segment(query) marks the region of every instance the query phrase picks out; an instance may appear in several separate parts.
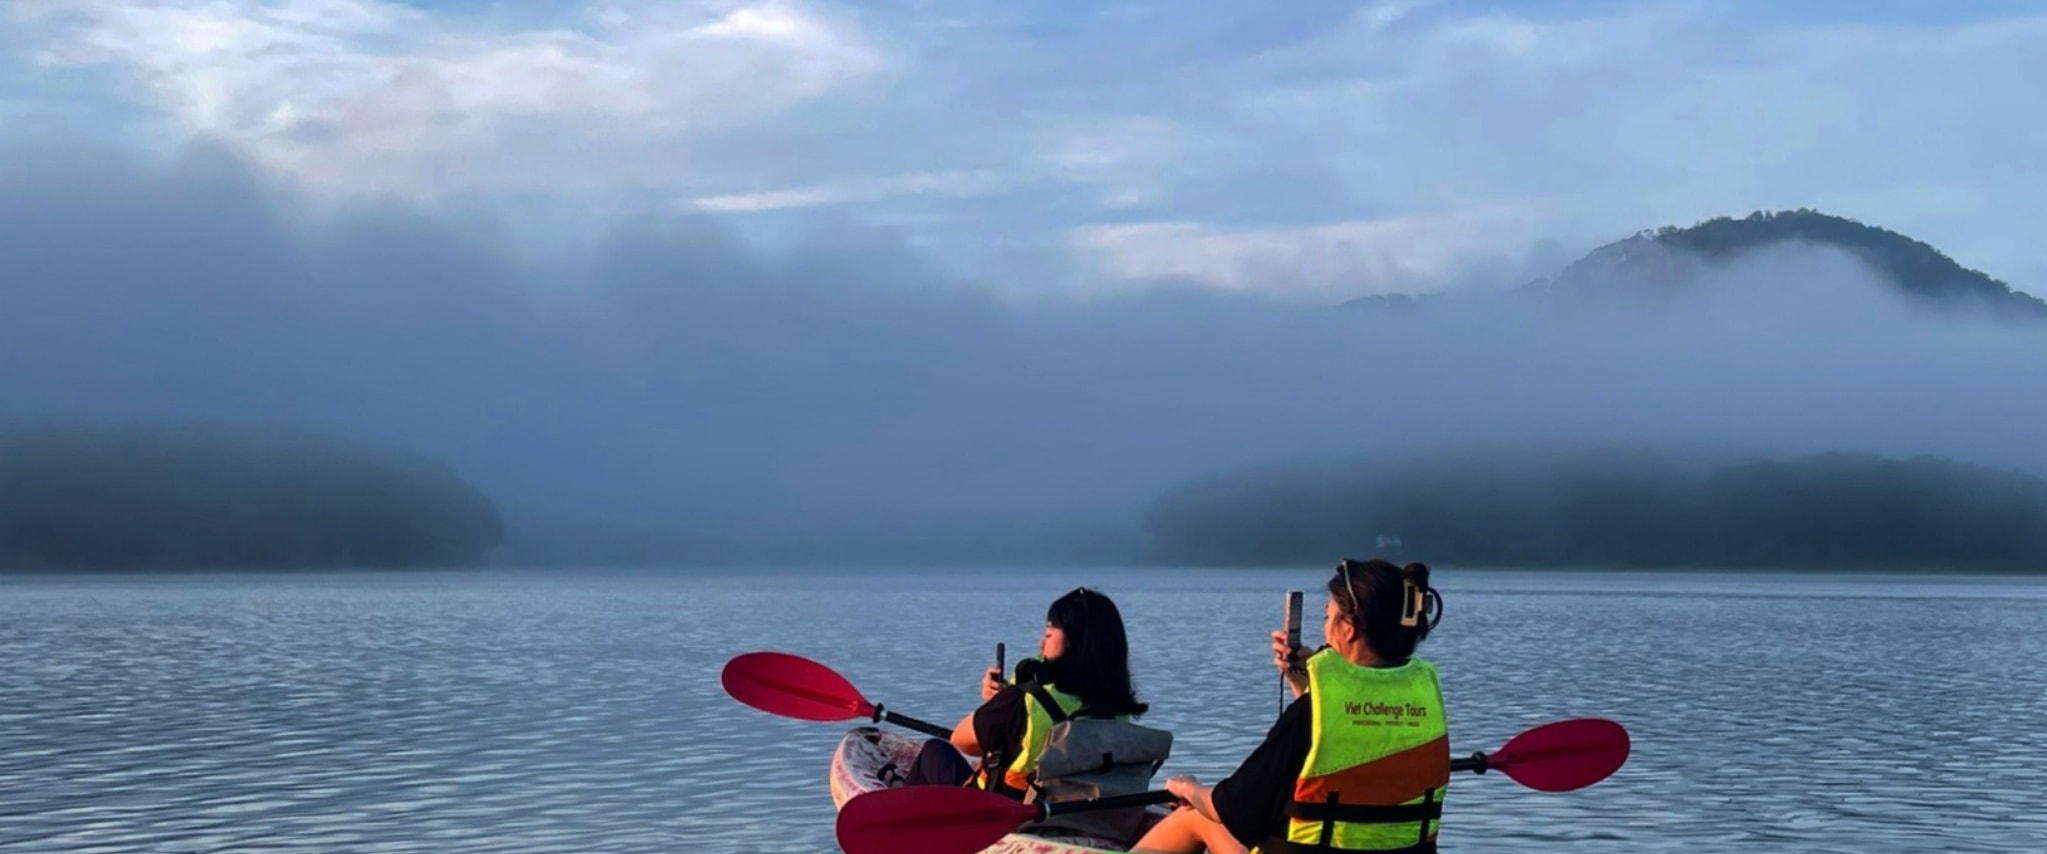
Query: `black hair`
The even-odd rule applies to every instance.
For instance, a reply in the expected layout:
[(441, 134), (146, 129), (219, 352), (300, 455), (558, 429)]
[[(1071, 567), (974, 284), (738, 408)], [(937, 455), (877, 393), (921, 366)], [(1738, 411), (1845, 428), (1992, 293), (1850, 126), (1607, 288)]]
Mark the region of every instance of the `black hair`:
[(1402, 567), (1381, 559), (1363, 560), (1342, 560), (1328, 586), (1340, 610), (1364, 639), (1375, 655), (1393, 664), (1408, 659), (1442, 617), (1441, 595), (1429, 585), (1429, 568), (1418, 561)]
[(1097, 591), (1081, 586), (1053, 601), (1047, 612), (1047, 622), (1065, 633), (1065, 650), (1058, 659), (1044, 663), (1045, 681), (1080, 699), (1085, 709), (1110, 715), (1142, 715), (1149, 707), (1136, 699), (1128, 665), (1128, 645), (1123, 621), (1114, 602)]

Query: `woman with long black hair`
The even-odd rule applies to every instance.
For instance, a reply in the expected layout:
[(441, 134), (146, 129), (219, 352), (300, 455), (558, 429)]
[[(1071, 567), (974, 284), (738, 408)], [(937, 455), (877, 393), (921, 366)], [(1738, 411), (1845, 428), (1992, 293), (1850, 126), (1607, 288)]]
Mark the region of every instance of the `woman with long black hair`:
[[(1038, 656), (1018, 662), (1015, 681), (1007, 683), (993, 666), (984, 675), (981, 686), (982, 704), (956, 726), (949, 744), (937, 738), (926, 744), (906, 782), (911, 784), (972, 785), (1023, 800), (1050, 732), (1057, 721), (1073, 717), (1135, 718), (1149, 709), (1136, 697), (1128, 665), (1128, 644), (1123, 620), (1113, 600), (1098, 591), (1081, 586), (1061, 596), (1049, 606)], [(961, 754), (982, 759), (979, 769), (967, 765)]]

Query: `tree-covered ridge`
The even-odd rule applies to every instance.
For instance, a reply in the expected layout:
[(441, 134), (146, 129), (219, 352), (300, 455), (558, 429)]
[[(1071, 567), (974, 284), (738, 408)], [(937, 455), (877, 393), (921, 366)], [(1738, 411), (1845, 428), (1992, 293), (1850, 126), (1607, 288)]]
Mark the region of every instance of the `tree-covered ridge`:
[(1390, 462), (1274, 468), (1239, 473), (1186, 485), (1157, 500), (1146, 518), (1153, 558), (1176, 563), (1246, 565), (1324, 561), (1329, 555), (1374, 552), (1379, 536), (1399, 536), (1402, 554), (1432, 561), (1479, 565), (1701, 567), (2047, 569), (2047, 482), (2035, 476), (1922, 456), (1902, 460), (1858, 453), (1713, 461), (1662, 454), (1523, 454), (1481, 453)]
[(1854, 255), (1906, 295), (1924, 304), (1950, 308), (1982, 308), (1999, 317), (2047, 319), (2047, 303), (1974, 269), (1966, 268), (1930, 245), (1886, 229), (1809, 209), (1755, 213), (1741, 219), (1718, 217), (1686, 227), (1668, 226), (1643, 232), (1595, 250), (1554, 277), (1535, 284), (1539, 291), (1555, 294), (1616, 288), (1665, 288), (1686, 285), (1698, 262), (1720, 262), (1750, 251), (1795, 242), (1844, 250)]
[(0, 566), (27, 569), (281, 568), (450, 566), (476, 563), (505, 540), (504, 526), (494, 503), (444, 465), (400, 451), (281, 430), (220, 427), (67, 427), (0, 429)]

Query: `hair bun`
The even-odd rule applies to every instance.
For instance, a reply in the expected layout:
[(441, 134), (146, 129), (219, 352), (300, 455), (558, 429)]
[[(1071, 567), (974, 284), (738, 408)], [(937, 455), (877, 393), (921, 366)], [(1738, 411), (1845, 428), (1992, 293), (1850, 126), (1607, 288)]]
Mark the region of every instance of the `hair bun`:
[(1410, 562), (1401, 569), (1403, 578), (1426, 590), (1429, 588), (1429, 568), (1423, 562)]
[(1401, 569), (1402, 578), (1418, 590), (1420, 599), (1417, 610), (1422, 612), (1417, 627), (1423, 637), (1440, 621), (1442, 614), (1442, 597), (1429, 583), (1429, 568), (1423, 562), (1410, 562)]

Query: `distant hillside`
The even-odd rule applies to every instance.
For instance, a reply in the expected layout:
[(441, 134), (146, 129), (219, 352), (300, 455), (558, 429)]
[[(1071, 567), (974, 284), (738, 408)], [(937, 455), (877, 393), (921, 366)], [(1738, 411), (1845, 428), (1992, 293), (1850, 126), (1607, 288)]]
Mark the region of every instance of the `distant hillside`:
[(504, 528), (495, 504), (443, 465), (396, 450), (283, 431), (245, 428), (127, 427), (0, 430), (0, 567), (23, 569), (182, 569), (451, 566), (476, 563), (504, 540)]
[(1709, 264), (1723, 262), (1744, 253), (1794, 242), (1843, 250), (1855, 255), (1909, 298), (1930, 308), (1981, 312), (2007, 319), (2047, 320), (2047, 301), (2025, 294), (1981, 272), (1964, 267), (1928, 244), (1851, 219), (1804, 209), (1794, 211), (1756, 212), (1742, 219), (1716, 218), (1686, 228), (1668, 227), (1647, 231), (1597, 249), (1554, 276), (1526, 286), (1523, 291), (1550, 296), (1597, 296), (1611, 292), (1685, 288)]
[[(1846, 251), (1858, 257), (1910, 299), (1936, 311), (1974, 312), (2007, 320), (2047, 320), (2047, 303), (1974, 269), (1966, 268), (1926, 243), (1848, 218), (1802, 209), (1793, 211), (1757, 212), (1740, 219), (1720, 217), (1686, 227), (1665, 226), (1599, 247), (1552, 276), (1523, 285), (1510, 293), (1511, 298), (1601, 301), (1674, 293), (1691, 285), (1712, 266), (1751, 252), (1794, 242)], [(1371, 295), (1343, 303), (1342, 309), (1377, 314), (1447, 303), (1453, 295)]]
[(1378, 551), (1378, 536), (1398, 536), (1403, 553), (1435, 562), (1511, 566), (1664, 566), (1876, 569), (1911, 567), (2047, 571), (2047, 482), (2033, 476), (1926, 457), (1896, 459), (1857, 454), (1830, 454), (1783, 459), (1634, 452), (1541, 453), (1499, 451), (1251, 470), (1191, 483), (1160, 498), (1148, 513), (1147, 528), (1153, 560), (1181, 565), (1268, 565), (1309, 562)]

